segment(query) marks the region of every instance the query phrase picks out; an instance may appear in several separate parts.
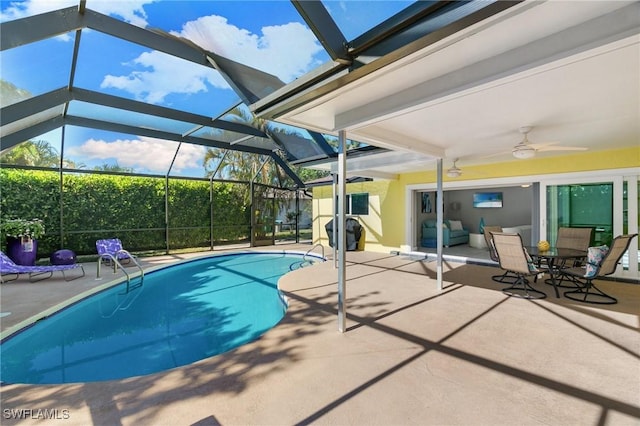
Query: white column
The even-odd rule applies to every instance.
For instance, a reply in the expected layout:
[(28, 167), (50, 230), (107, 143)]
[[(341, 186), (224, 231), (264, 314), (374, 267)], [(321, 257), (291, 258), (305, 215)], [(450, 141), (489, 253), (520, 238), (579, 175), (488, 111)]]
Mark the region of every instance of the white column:
[(442, 182), (443, 172), (443, 159), (439, 158), (437, 161), (437, 189), (436, 196), (437, 200), (436, 204), (437, 222), (437, 281), (438, 291), (443, 289), (442, 253), (443, 235), (443, 204), (444, 206), (443, 197), (443, 186)]
[(332, 174), (332, 190), (333, 188), (332, 197), (332, 211), (333, 225), (332, 230), (333, 252), (333, 263), (334, 269), (338, 267), (337, 244), (337, 234), (338, 224), (337, 211), (338, 213), (337, 205), (338, 185), (337, 174)]
[(346, 132), (342, 129), (339, 133), (338, 164), (338, 221), (334, 223), (338, 226), (338, 237), (336, 246), (338, 247), (338, 328), (340, 332), (346, 332), (346, 207)]

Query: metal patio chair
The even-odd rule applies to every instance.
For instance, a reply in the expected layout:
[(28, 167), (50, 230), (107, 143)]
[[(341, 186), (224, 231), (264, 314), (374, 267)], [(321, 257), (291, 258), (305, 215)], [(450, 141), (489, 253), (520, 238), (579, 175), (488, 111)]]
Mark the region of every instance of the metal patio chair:
[(526, 251), (523, 245), (521, 236), (518, 234), (496, 233), (492, 233), (492, 238), (499, 260), (500, 267), (516, 276), (516, 281), (510, 286), (501, 290), (506, 294), (516, 297), (528, 299), (541, 299), (546, 297), (545, 293), (532, 287), (526, 277), (536, 275), (540, 272), (535, 265)]
[(587, 262), (584, 266), (563, 269), (563, 273), (576, 284), (579, 288), (564, 293), (565, 297), (574, 300), (587, 303), (598, 304), (613, 304), (617, 303), (617, 299), (601, 291), (593, 282), (597, 278), (613, 274), (634, 237), (639, 234), (630, 234), (617, 236), (612, 242), (611, 247), (601, 259), (598, 259), (602, 252), (600, 247), (589, 247)]

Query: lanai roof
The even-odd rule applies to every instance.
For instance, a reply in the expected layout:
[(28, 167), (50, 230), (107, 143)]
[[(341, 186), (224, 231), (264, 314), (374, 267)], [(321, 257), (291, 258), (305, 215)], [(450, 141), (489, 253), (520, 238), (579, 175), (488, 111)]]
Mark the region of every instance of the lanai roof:
[(140, 1), (129, 10), (118, 2), (91, 0), (50, 2), (30, 1), (3, 4), (0, 37), (3, 88), (0, 148), (4, 151), (24, 141), (50, 135), (65, 157), (82, 164), (121, 158), (116, 153), (131, 153), (136, 171), (159, 170), (161, 174), (191, 175), (190, 166), (201, 160), (207, 147), (253, 152), (271, 158), (301, 186), (288, 164), (334, 170), (336, 132), (345, 128), (352, 139), (348, 172), (371, 177), (395, 177), (395, 173), (435, 167), (435, 158), (461, 158), (467, 162), (506, 153), (519, 141), (518, 126), (533, 125), (533, 141), (555, 141), (565, 146), (598, 149), (605, 134), (612, 147), (637, 143), (640, 135), (638, 65), (640, 21), (639, 2), (398, 1), (364, 2), (309, 1), (269, 2)]
[[(223, 2), (142, 2), (130, 11), (101, 0), (46, 2), (32, 1), (3, 4), (1, 30), (2, 96), (2, 121), (0, 146), (3, 152), (27, 140), (44, 139), (64, 155), (67, 164), (92, 164), (119, 158), (139, 173), (154, 170), (161, 174), (189, 174), (185, 169), (205, 152), (199, 147), (220, 148), (253, 153), (271, 158), (302, 187), (302, 182), (289, 170), (288, 164), (313, 165), (336, 158), (335, 136), (271, 121), (257, 120), (247, 106), (278, 90), (319, 64), (321, 69), (349, 55), (335, 51), (338, 43), (371, 44), (389, 28), (429, 14), (447, 2), (380, 2), (375, 12), (359, 10), (357, 20), (353, 14), (355, 3), (342, 12), (337, 2), (247, 2), (244, 13), (253, 16), (246, 29), (236, 27), (237, 22), (225, 22)], [(262, 58), (251, 57), (251, 49), (242, 49), (242, 40), (229, 40), (233, 31), (252, 31), (251, 25), (262, 26), (263, 36), (257, 43), (279, 44), (280, 51), (257, 48), (252, 52)], [(354, 158), (388, 151), (368, 144), (352, 142)], [(115, 151), (156, 155), (145, 164), (133, 159), (128, 163)], [(277, 52), (279, 60), (289, 65), (278, 68), (269, 65), (268, 52)], [(325, 28), (317, 39), (309, 28)], [(277, 37), (298, 36), (300, 40), (282, 41)], [(290, 30), (275, 34), (277, 24)], [(250, 34), (244, 41), (254, 41), (256, 35)], [(304, 53), (310, 48), (315, 54)]]

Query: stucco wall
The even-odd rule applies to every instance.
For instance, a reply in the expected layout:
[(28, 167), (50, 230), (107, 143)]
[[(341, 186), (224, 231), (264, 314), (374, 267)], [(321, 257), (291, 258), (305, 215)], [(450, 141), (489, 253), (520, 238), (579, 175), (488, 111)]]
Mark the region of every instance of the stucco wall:
[[(368, 215), (358, 217), (365, 230), (365, 249), (370, 251), (387, 252), (398, 249), (404, 244), (405, 232), (405, 222), (410, 215), (405, 210), (405, 194), (407, 185), (424, 184), (436, 182), (436, 172), (431, 170), (423, 172), (400, 174), (397, 180), (381, 180), (351, 184), (347, 185), (347, 193), (369, 193), (370, 209)], [(465, 167), (463, 161), (458, 164), (463, 170), (463, 178), (469, 181), (471, 176), (481, 180), (493, 178), (553, 174), (640, 167), (640, 148), (629, 148), (618, 150), (580, 153), (572, 155), (508, 162), (476, 167)], [(313, 241), (328, 246), (328, 240), (324, 226), (332, 217), (332, 186), (313, 188)], [(486, 224), (520, 225), (531, 222), (526, 220), (524, 210), (517, 210), (515, 218), (510, 218), (508, 209), (521, 203), (510, 191), (505, 194), (505, 208), (495, 212), (495, 217), (487, 212), (485, 219)], [(456, 193), (445, 194), (445, 206), (449, 206), (450, 201), (448, 197), (461, 197), (461, 208), (470, 202), (470, 196), (461, 190)], [(472, 232), (477, 232), (477, 225), (481, 212), (476, 211), (463, 220)], [(418, 215), (416, 222), (421, 223), (424, 217)], [(445, 176), (445, 182), (454, 180)]]
[[(404, 237), (404, 187), (397, 181), (376, 181), (347, 184), (347, 194), (360, 193), (369, 193), (369, 215), (351, 215), (357, 217), (365, 232), (365, 249), (372, 251), (387, 251), (395, 249), (400, 246)], [(314, 243), (320, 243), (328, 247), (329, 243), (325, 226), (332, 218), (332, 186), (327, 186), (313, 188), (313, 237)]]

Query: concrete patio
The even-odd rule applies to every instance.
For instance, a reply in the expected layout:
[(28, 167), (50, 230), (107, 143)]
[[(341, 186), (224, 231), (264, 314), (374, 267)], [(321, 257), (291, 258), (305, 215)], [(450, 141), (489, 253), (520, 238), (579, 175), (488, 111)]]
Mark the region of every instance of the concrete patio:
[[(549, 295), (545, 300), (529, 301), (507, 297), (490, 277), (499, 271), (491, 266), (445, 262), (445, 289), (438, 291), (435, 279), (435, 263), (407, 256), (365, 252), (348, 252), (347, 284), (348, 332), (337, 332), (337, 273), (330, 261), (286, 274), (278, 283), (289, 299), (289, 310), (283, 321), (256, 341), (219, 356), (157, 374), (108, 382), (60, 385), (2, 385), (3, 424), (136, 425), (278, 425), (307, 424), (384, 425), (640, 425), (640, 285), (601, 280), (599, 287), (619, 298), (619, 304), (603, 307), (554, 298), (551, 286), (536, 284)], [(110, 281), (95, 281), (95, 265), (88, 265), (86, 278), (69, 282), (56, 278), (30, 284), (27, 280), (2, 284), (2, 331), (69, 298)], [(46, 410), (66, 412), (68, 419), (44, 421), (32, 415), (17, 419), (16, 410)], [(145, 267), (150, 268), (195, 255), (144, 258)], [(275, 247), (306, 252), (309, 245)]]

